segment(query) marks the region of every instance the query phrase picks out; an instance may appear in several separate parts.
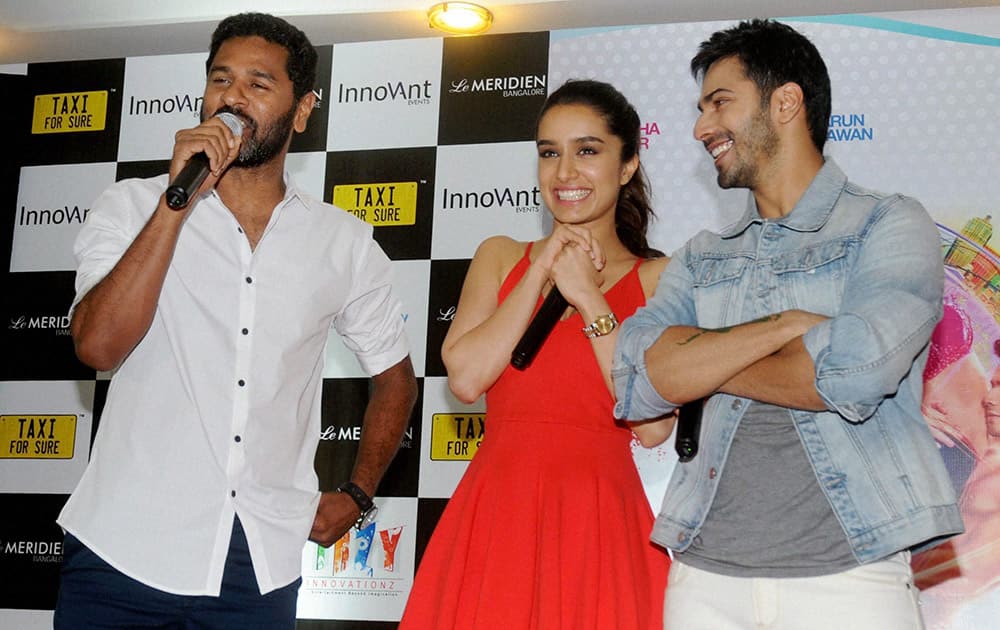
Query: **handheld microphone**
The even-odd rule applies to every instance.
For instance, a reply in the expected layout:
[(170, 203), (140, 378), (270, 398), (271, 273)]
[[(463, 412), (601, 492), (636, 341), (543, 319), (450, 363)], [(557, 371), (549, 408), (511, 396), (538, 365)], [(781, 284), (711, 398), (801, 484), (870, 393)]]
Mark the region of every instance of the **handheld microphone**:
[(690, 462), (698, 453), (702, 414), (704, 405), (704, 399), (698, 399), (684, 404), (679, 411), (676, 426), (675, 449), (680, 462)]
[(556, 286), (553, 286), (516, 346), (512, 353), (511, 364), (515, 369), (524, 370), (530, 365), (541, 346), (564, 312), (569, 305)]
[[(170, 184), (165, 193), (165, 197), (168, 207), (175, 210), (180, 210), (187, 206), (191, 198), (199, 188), (210, 172), (210, 166), (208, 158), (203, 151), (192, 156), (184, 167)], [(222, 112), (216, 115), (230, 130), (236, 136), (242, 136), (244, 125), (243, 121), (236, 115), (228, 112)]]

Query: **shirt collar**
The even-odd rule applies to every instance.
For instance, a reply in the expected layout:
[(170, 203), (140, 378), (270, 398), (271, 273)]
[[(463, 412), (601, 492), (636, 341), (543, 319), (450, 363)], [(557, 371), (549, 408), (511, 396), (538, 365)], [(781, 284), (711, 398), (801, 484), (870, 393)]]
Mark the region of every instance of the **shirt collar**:
[[(789, 214), (772, 222), (799, 232), (811, 232), (819, 230), (828, 220), (847, 181), (846, 176), (832, 158), (826, 157), (823, 165), (793, 209)], [(747, 208), (742, 217), (719, 233), (722, 238), (731, 238), (744, 232), (751, 224), (764, 222), (757, 209), (755, 198), (751, 193), (748, 197)]]
[[(279, 203), (277, 207), (281, 207), (293, 200), (298, 201), (301, 206), (306, 209), (310, 209), (309, 197), (296, 183), (288, 171), (284, 171), (283, 180), (286, 190), (282, 200)], [(217, 190), (213, 188), (211, 194), (218, 202), (225, 206), (225, 204), (219, 195)]]
[(304, 208), (309, 209), (310, 205), (307, 200), (307, 196), (297, 185), (288, 171), (284, 171), (284, 182), (286, 189), (282, 204), (290, 202), (293, 199), (297, 200)]

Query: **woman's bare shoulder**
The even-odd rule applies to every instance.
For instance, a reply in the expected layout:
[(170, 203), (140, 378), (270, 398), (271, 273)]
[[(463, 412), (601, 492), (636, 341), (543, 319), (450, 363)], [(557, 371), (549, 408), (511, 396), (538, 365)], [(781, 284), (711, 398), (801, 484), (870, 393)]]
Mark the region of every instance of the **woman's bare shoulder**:
[(641, 264), (638, 271), (640, 280), (645, 294), (647, 298), (652, 296), (655, 291), (660, 276), (670, 261), (668, 256), (645, 259)]

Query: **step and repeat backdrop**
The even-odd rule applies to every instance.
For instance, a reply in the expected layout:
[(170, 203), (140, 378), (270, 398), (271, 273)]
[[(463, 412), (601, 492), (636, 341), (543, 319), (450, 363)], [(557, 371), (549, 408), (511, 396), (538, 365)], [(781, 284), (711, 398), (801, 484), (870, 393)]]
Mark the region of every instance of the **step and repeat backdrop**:
[[(692, 135), (698, 89), (686, 68), (698, 42), (729, 23), (709, 22), (487, 36), (321, 45), (319, 106), (288, 157), (289, 171), (306, 190), (375, 225), (375, 236), (394, 262), (394, 283), (401, 297), (421, 394), (401, 449), (378, 492), (379, 521), (327, 548), (304, 545), (298, 614), (301, 628), (395, 628), (426, 541), (486, 430), (482, 401), (466, 406), (449, 395), (439, 348), (454, 313), (464, 273), (480, 240), (500, 232), (525, 241), (543, 236), (549, 224), (535, 178), (534, 119), (547, 93), (571, 77), (611, 81), (634, 102), (643, 120), (643, 161), (654, 191), (653, 245), (670, 252), (701, 228), (720, 228), (743, 209), (746, 191), (719, 191), (710, 159)], [(913, 557), (930, 628), (987, 628), (1000, 612), (1000, 450), (1000, 416), (991, 416), (992, 387), (1000, 384), (1000, 261), (993, 249), (991, 218), (1000, 213), (1000, 154), (993, 139), (1000, 134), (1000, 7), (970, 10), (787, 19), (817, 43), (831, 71), (835, 98), (826, 152), (859, 184), (921, 198), (939, 224), (947, 274), (946, 314), (939, 372), (929, 375), (925, 414), (935, 430), (961, 498), (969, 532), (944, 547)], [(97, 195), (115, 180), (165, 172), (177, 128), (196, 126), (203, 92), (205, 53), (0, 66), (9, 155), (0, 168), (0, 193), (6, 222), (1, 230), (0, 317), (0, 531), (0, 628), (48, 628), (57, 592), (62, 533), (53, 521), (86, 466), (111, 375), (92, 371), (75, 360), (66, 315), (73, 293), (73, 240)], [(322, 489), (332, 489), (349, 475), (369, 386), (356, 361), (334, 335), (327, 346), (321, 442), (315, 461)], [(633, 451), (655, 510), (675, 459), (670, 445)]]

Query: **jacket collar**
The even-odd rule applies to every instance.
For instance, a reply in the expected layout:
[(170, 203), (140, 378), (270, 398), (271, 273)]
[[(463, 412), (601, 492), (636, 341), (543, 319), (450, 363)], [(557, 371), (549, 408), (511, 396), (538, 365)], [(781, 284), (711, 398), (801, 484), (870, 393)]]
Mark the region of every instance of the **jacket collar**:
[[(823, 165), (793, 209), (789, 214), (772, 222), (795, 231), (804, 232), (818, 231), (826, 224), (847, 182), (847, 177), (831, 157), (826, 157)], [(751, 193), (748, 197), (747, 207), (740, 219), (720, 231), (721, 238), (731, 238), (742, 234), (750, 225), (766, 221), (759, 214), (755, 198)]]

